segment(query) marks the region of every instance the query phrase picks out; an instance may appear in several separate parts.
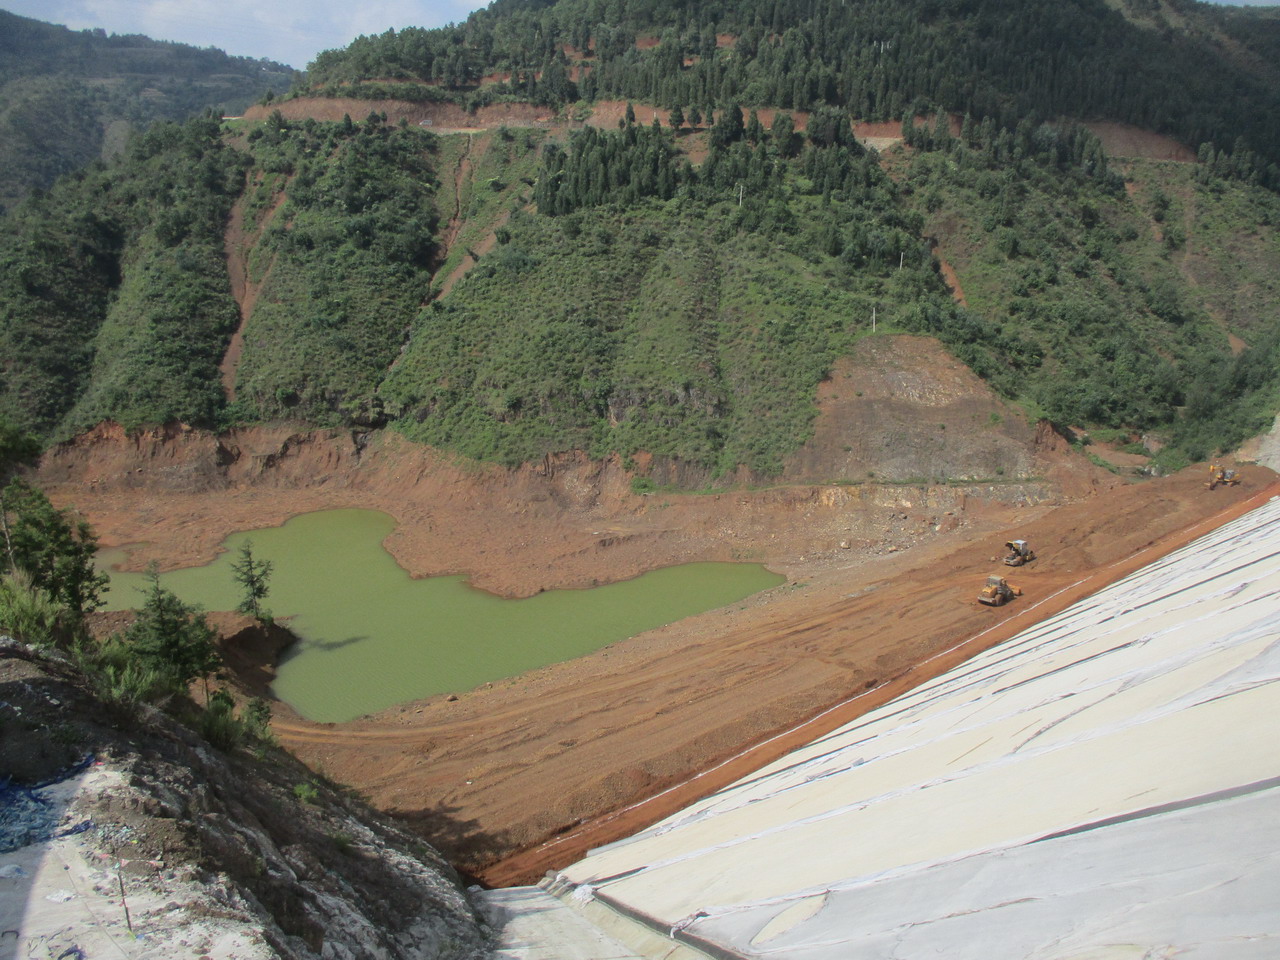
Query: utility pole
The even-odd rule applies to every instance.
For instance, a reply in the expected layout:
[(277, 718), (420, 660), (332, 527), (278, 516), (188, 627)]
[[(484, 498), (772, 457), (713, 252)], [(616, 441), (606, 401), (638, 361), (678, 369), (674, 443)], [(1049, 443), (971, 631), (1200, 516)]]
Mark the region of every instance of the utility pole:
[(738, 185), (738, 205), (740, 208), (742, 204), (744, 185), (740, 183)]
[(899, 269), (903, 269), (905, 255), (905, 251), (900, 251), (900, 264)]
[(874, 333), (876, 329), (876, 307), (873, 303), (872, 324), (872, 332)]

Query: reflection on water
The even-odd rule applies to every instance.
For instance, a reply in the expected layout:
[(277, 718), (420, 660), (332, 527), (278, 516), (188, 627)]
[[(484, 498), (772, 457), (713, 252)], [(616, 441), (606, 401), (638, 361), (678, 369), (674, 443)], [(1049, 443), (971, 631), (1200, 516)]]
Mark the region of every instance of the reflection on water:
[[(392, 517), (376, 511), (347, 509), (295, 516), (282, 527), (235, 534), (225, 541), (226, 552), (211, 565), (164, 573), (162, 585), (207, 610), (233, 610), (241, 597), (229, 567), (246, 538), (253, 540), (254, 557), (274, 563), (270, 594), (263, 604), (304, 639), (283, 657), (273, 691), (311, 720), (340, 722), (408, 700), (472, 687), (583, 654), (654, 627), (735, 602), (784, 580), (757, 564), (696, 563), (654, 571), (630, 581), (584, 590), (549, 591), (527, 599), (508, 600), (471, 588), (460, 575), (413, 580), (380, 545), (395, 525)], [(137, 606), (144, 575), (111, 572), (110, 610)], [(106, 566), (119, 558), (105, 551), (100, 560)]]

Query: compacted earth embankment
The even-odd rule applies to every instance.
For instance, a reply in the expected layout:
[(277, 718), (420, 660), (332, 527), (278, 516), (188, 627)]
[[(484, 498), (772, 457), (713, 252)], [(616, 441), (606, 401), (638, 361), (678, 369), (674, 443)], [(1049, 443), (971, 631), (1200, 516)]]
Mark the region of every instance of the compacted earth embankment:
[[(1196, 473), (1107, 492), (1000, 529), (978, 524), (902, 554), (823, 569), (737, 608), (718, 611), (619, 643), (596, 654), (479, 690), (409, 705), (335, 728), (280, 717), (280, 736), (301, 756), (370, 794), (378, 807), (397, 812), (482, 880), (494, 885), (527, 882), (596, 846), (624, 836), (945, 669), (1116, 579), (1280, 490), (1274, 486), (1207, 492)], [(987, 573), (1007, 570), (991, 561), (1005, 538), (1031, 538), (1042, 558), (1010, 577), (1025, 593), (1006, 608), (980, 606), (975, 596)], [(785, 736), (798, 725), (839, 704), (817, 724)], [(761, 742), (767, 745), (743, 758), (741, 752)]]

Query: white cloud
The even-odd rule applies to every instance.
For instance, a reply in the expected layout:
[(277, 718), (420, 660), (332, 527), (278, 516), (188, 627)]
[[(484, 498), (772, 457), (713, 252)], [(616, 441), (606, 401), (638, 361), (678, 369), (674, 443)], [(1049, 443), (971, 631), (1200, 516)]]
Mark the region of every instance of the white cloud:
[(4, 8), (23, 16), (63, 24), (74, 29), (99, 27), (113, 33), (140, 33), (158, 39), (218, 47), (236, 55), (270, 58), (302, 69), (321, 50), (345, 46), (358, 35), (379, 33), (408, 26), (434, 27), (464, 19), (471, 11), (485, 5), (477, 0), (435, 0), (425, 3), (412, 0), (373, 0), (363, 3), (350, 0), (167, 0), (8, 0)]

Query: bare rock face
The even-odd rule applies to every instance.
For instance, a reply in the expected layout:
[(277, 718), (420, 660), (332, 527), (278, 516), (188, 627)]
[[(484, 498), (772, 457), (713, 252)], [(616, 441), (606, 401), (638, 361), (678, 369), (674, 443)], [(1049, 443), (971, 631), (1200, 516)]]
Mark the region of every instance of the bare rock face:
[(896, 482), (979, 481), (1024, 479), (1044, 473), (1033, 430), (1019, 413), (1000, 400), (984, 382), (931, 338), (900, 336), (864, 339), (851, 356), (841, 359), (817, 392), (818, 415), (813, 438), (787, 462), (787, 479), (814, 482), (881, 480)]
[(1237, 454), (1237, 460), (1252, 461), (1276, 471), (1280, 471), (1280, 418), (1278, 416), (1271, 429), (1266, 433), (1246, 443)]
[(216, 750), (194, 732), (157, 710), (132, 719), (114, 714), (92, 697), (71, 667), (6, 640), (0, 648), (0, 760), (15, 777), (0, 823), (0, 847), (6, 867), (0, 877), (0, 915), (15, 918), (19, 956), (49, 948), (54, 955), (153, 957), (172, 956), (359, 960), (470, 960), (488, 955), (487, 938), (453, 869), (430, 848), (315, 775), (277, 748)]

